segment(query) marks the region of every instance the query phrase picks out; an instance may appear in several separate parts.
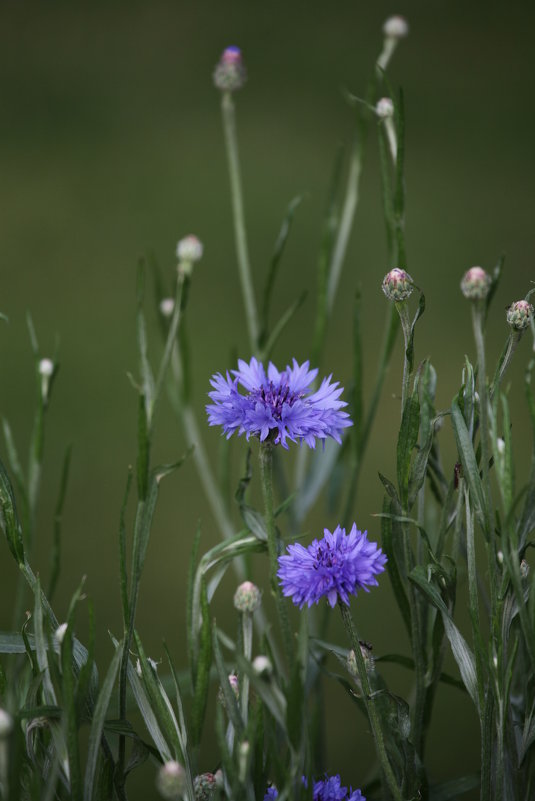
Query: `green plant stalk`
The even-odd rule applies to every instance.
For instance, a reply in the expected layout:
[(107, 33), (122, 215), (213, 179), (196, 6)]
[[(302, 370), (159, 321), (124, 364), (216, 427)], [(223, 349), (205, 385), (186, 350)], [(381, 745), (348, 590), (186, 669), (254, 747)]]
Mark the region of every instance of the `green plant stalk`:
[(507, 370), (511, 362), (523, 332), (511, 330), (503, 354), (499, 362), (495, 377), (489, 392), (490, 401), (496, 392), (498, 392), (502, 381)]
[(278, 563), (278, 545), (275, 524), (273, 498), (273, 484), (272, 469), (273, 455), (272, 450), (274, 446), (271, 442), (264, 442), (260, 443), (259, 455), (260, 459), (260, 469), (265, 511), (265, 520), (267, 532), (268, 550), (270, 566), (270, 578), (271, 590), (276, 604), (283, 641), (284, 648), (290, 673), (294, 658), (294, 650), (285, 599), (284, 599), (277, 579)]
[[(252, 643), (253, 625), (252, 614), (249, 612), (242, 612), (241, 616), (243, 639), (243, 653), (246, 660), (250, 663), (252, 655)], [(248, 719), (249, 685), (249, 678), (247, 674), (244, 674), (242, 679), (241, 696), (241, 710), (243, 721), (246, 728)]]
[(399, 782), (394, 773), (387, 753), (379, 716), (376, 708), (375, 699), (371, 692), (370, 684), (360, 646), (358, 634), (348, 606), (339, 601), (339, 606), (344, 624), (350, 643), (355, 655), (357, 668), (362, 688), (362, 696), (369, 719), (383, 776), (395, 801), (404, 801)]
[(222, 116), (225, 144), (229, 173), (233, 215), (236, 250), (251, 351), (255, 353), (258, 347), (260, 331), (249, 258), (245, 220), (240, 168), (238, 150), (234, 104), (231, 92), (227, 91), (222, 93)]
[(410, 342), (411, 328), (408, 305), (406, 301), (395, 302), (396, 308), (399, 314), (404, 338), (404, 355), (403, 370), (402, 387), (401, 410), (401, 416), (402, 418), (409, 392), (410, 380), (410, 367), (407, 355), (407, 350)]

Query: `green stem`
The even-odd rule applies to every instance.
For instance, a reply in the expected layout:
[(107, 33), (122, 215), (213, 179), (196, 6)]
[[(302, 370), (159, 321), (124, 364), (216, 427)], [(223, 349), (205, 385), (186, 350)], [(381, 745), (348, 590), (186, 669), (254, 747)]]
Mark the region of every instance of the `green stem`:
[(271, 590), (276, 604), (288, 665), (290, 669), (293, 662), (294, 648), (289, 623), (286, 604), (281, 591), (277, 578), (279, 549), (274, 516), (272, 466), (272, 452), (274, 445), (270, 442), (261, 442), (260, 447), (260, 468), (265, 511), (265, 519), (267, 531), (267, 538), (270, 567), (270, 578)]
[(410, 327), (409, 309), (406, 301), (400, 301), (395, 304), (400, 317), (404, 338), (404, 359), (402, 387), (401, 414), (402, 418), (409, 391), (410, 381), (410, 365), (407, 356), (407, 350), (409, 345), (411, 332)]
[(387, 753), (379, 716), (376, 705), (376, 697), (371, 691), (369, 680), (361, 650), (358, 634), (348, 606), (339, 601), (342, 618), (352, 648), (354, 652), (362, 690), (362, 697), (369, 719), (383, 776), (395, 801), (403, 801), (403, 795), (400, 787), (400, 783), (394, 773)]
[(222, 94), (222, 114), (224, 134), (230, 182), (236, 250), (251, 350), (256, 353), (259, 340), (259, 325), (251, 273), (246, 232), (242, 189), (235, 120), (235, 110), (232, 93), (227, 91)]
[[(244, 657), (250, 663), (252, 654), (252, 643), (253, 625), (252, 614), (249, 612), (242, 612), (243, 651)], [(248, 718), (249, 682), (248, 674), (244, 674), (242, 678), (241, 697), (240, 695), (242, 717), (245, 727), (247, 726)]]

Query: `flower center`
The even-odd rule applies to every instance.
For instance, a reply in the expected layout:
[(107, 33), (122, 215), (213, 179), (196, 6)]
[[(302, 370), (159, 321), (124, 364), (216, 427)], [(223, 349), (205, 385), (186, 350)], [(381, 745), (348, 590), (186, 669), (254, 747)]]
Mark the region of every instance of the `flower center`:
[(338, 564), (338, 555), (328, 544), (324, 543), (319, 545), (316, 551), (316, 558), (314, 566), (316, 570), (321, 567), (331, 568)]
[(271, 409), (273, 416), (279, 419), (281, 418), (283, 406), (286, 405), (291, 407), (298, 399), (303, 397), (305, 393), (296, 393), (291, 391), (288, 383), (281, 381), (278, 385), (274, 385), (271, 380), (269, 384), (265, 384), (259, 389), (252, 391), (248, 396), (263, 403)]

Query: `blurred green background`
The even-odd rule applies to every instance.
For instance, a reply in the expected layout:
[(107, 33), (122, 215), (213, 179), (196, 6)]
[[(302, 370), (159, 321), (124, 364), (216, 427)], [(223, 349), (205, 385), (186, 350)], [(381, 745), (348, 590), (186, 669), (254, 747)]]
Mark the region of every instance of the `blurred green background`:
[[(230, 353), (249, 356), (235, 260), (218, 94), (210, 78), (222, 48), (233, 43), (242, 48), (250, 80), (237, 97), (240, 146), (253, 273), (259, 291), (285, 207), (295, 194), (307, 194), (298, 211), (278, 282), (274, 312), (282, 310), (306, 287), (310, 295), (276, 350), (276, 362), (307, 359), (315, 309), (316, 255), (336, 147), (349, 142), (353, 117), (342, 92), (362, 93), (381, 44), (381, 25), (388, 14), (403, 13), (412, 30), (395, 55), (388, 74), (394, 86), (403, 86), (406, 104), (407, 268), (426, 293), (427, 310), (417, 329), (416, 358), (431, 357), (439, 376), (437, 406), (446, 407), (459, 386), (465, 353), (474, 358), (469, 311), (459, 292), (460, 276), (475, 263), (491, 269), (503, 250), (507, 266), (488, 324), (489, 363), (493, 366), (507, 334), (503, 307), (526, 294), (534, 274), (534, 131), (533, 7), (526, 2), (332, 2), (157, 2), (3, 3), (0, 8), (0, 309), (10, 320), (0, 328), (0, 413), (9, 419), (22, 454), (27, 450), (34, 397), (34, 373), (25, 316), (30, 309), (44, 355), (52, 355), (59, 336), (60, 370), (49, 415), (39, 531), (33, 566), (47, 576), (53, 516), (64, 448), (73, 442), (73, 465), (64, 519), (63, 573), (55, 606), (60, 620), (82, 574), (96, 609), (99, 659), (104, 666), (112, 653), (107, 631), (121, 632), (116, 530), (127, 467), (135, 458), (136, 398), (125, 373), (136, 370), (134, 314), (136, 265), (140, 255), (153, 250), (172, 286), (176, 240), (193, 231), (205, 242), (205, 257), (196, 270), (188, 311), (188, 327), (193, 353), (194, 404), (202, 423), (210, 374), (230, 367)], [(187, 559), (197, 521), (201, 520), (205, 548), (218, 538), (191, 462), (164, 483), (142, 583), (138, 626), (153, 659), (161, 658), (164, 636), (180, 665), (185, 665), (184, 598)], [(371, 388), (387, 305), (379, 286), (387, 267), (376, 142), (372, 128), (358, 211), (327, 346), (324, 366), (347, 386), (351, 375), (351, 320), (354, 291), (359, 285), (364, 297), (366, 400)], [(435, 779), (459, 775), (478, 766), (478, 734), (470, 703), (446, 687), (437, 705), (428, 760)], [(401, 371), (399, 347), (388, 379), (362, 477), (356, 520), (376, 536), (382, 496), (377, 471), (393, 476)], [(340, 687), (329, 689), (326, 767), (358, 787), (371, 763), (370, 735), (360, 718), (350, 717)], [(360, 629), (378, 653), (408, 650), (386, 579), (379, 590), (357, 601)], [(521, 381), (531, 346), (525, 337), (510, 375), (519, 479), (526, 475), (529, 441)], [(154, 461), (171, 462), (184, 451), (179, 427), (164, 403), (161, 407)], [(0, 545), (0, 629), (9, 629), (17, 572), (4, 544)], [(233, 627), (230, 578), (218, 598), (218, 619)], [(311, 536), (336, 521), (320, 504), (306, 524)], [(406, 677), (394, 669), (387, 674), (396, 691), (407, 692)], [(205, 440), (216, 462), (220, 435), (206, 428)], [(155, 312), (149, 314), (154, 357), (160, 352)], [(237, 479), (245, 447), (241, 440), (232, 446)], [(449, 423), (442, 436), (453, 467)], [(204, 769), (214, 768), (208, 741)], [(331, 636), (343, 640), (337, 620)], [(150, 789), (152, 769), (144, 771)]]

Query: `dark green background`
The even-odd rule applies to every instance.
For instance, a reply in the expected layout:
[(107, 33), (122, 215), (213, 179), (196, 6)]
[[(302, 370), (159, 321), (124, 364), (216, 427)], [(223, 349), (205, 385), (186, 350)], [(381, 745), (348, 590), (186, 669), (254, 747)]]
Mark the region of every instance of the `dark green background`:
[[(24, 314), (31, 310), (44, 355), (52, 355), (58, 335), (61, 367), (49, 416), (41, 513), (34, 567), (47, 576), (53, 512), (64, 447), (73, 442), (73, 466), (64, 522), (64, 567), (56, 606), (60, 619), (82, 573), (97, 613), (99, 658), (103, 666), (112, 653), (106, 631), (120, 632), (117, 550), (118, 516), (127, 467), (135, 458), (135, 396), (125, 372), (136, 371), (134, 316), (136, 262), (141, 254), (153, 249), (172, 284), (176, 240), (192, 231), (205, 243), (205, 257), (196, 270), (187, 316), (193, 352), (194, 403), (202, 423), (209, 375), (228, 367), (231, 350), (248, 355), (234, 253), (228, 186), (217, 93), (210, 80), (213, 67), (225, 45), (242, 47), (250, 79), (236, 101), (253, 274), (259, 290), (285, 207), (294, 195), (305, 192), (282, 267), (275, 306), (279, 312), (306, 287), (311, 294), (274, 354), (278, 362), (307, 358), (312, 329), (319, 232), (336, 148), (349, 140), (352, 118), (342, 90), (361, 95), (381, 44), (380, 25), (390, 13), (405, 13), (412, 28), (388, 70), (393, 84), (404, 88), (406, 104), (407, 268), (426, 293), (427, 309), (417, 331), (416, 359), (431, 356), (439, 374), (438, 407), (447, 407), (460, 382), (464, 355), (474, 358), (469, 311), (458, 290), (460, 277), (474, 263), (491, 269), (502, 251), (507, 253), (505, 274), (489, 322), (489, 363), (493, 365), (507, 334), (503, 307), (525, 294), (534, 275), (533, 12), (527, 3), (404, 2), (339, 2), (64, 3), (3, 3), (0, 12), (0, 309), (11, 321), (0, 329), (0, 412), (11, 421), (21, 452), (27, 451), (35, 382)], [(202, 519), (204, 546), (217, 542), (217, 534), (190, 463), (164, 484), (143, 578), (138, 623), (150, 655), (160, 659), (163, 636), (183, 665), (185, 565), (197, 520)], [(324, 363), (345, 385), (351, 380), (351, 301), (358, 284), (364, 296), (366, 399), (369, 393), (387, 309), (379, 284), (387, 268), (376, 145), (372, 134), (361, 187), (361, 197)], [(385, 390), (362, 479), (356, 522), (377, 537), (381, 494), (377, 470), (393, 477), (401, 369), (399, 348)], [(446, 688), (438, 705), (428, 753), (435, 778), (458, 775), (477, 764), (478, 736), (470, 703)], [(362, 720), (351, 715), (340, 689), (330, 689), (327, 726), (328, 768), (356, 786), (364, 779), (371, 758), (370, 737)], [(385, 579), (380, 589), (354, 603), (362, 632), (379, 653), (407, 649)], [(529, 442), (521, 382), (531, 345), (526, 336), (510, 375), (519, 478), (525, 475)], [(162, 403), (154, 459), (170, 462), (183, 452), (182, 438), (173, 417)], [(0, 628), (9, 628), (16, 573), (5, 546), (1, 546)], [(336, 522), (321, 506), (306, 524), (311, 535)], [(206, 441), (215, 460), (219, 433), (206, 429)], [(231, 580), (219, 596), (218, 611), (230, 606)], [(389, 671), (394, 689), (406, 692), (405, 676)], [(158, 331), (151, 314), (153, 353), (158, 354)], [(452, 461), (451, 436), (446, 422), (443, 441)], [(237, 476), (245, 446), (234, 445)], [(343, 642), (337, 620), (331, 635)]]

